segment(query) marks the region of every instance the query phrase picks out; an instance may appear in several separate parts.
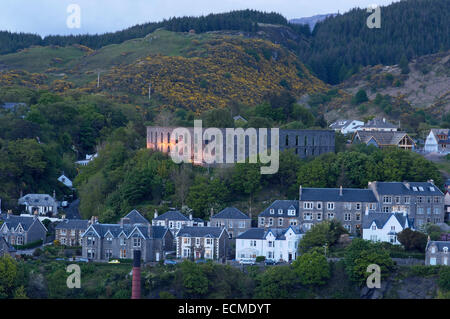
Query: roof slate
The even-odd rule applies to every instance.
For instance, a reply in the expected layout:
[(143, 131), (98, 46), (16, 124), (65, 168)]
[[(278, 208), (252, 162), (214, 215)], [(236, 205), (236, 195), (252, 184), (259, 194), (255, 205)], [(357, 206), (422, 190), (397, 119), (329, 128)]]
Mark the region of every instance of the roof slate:
[(409, 226), (412, 226), (412, 222), (406, 215), (405, 217), (403, 213), (381, 213), (371, 212), (366, 216), (364, 216), (363, 221), (363, 228), (368, 230), (374, 221), (378, 229), (379, 228), (383, 228), (384, 226), (391, 217), (394, 216), (398, 221), (403, 228), (405, 228), (406, 223), (407, 219), (409, 223)]
[(301, 201), (319, 201), (342, 202), (378, 202), (372, 190), (367, 189), (345, 188), (342, 189), (342, 197), (340, 194), (340, 188), (302, 188)]
[(224, 229), (221, 227), (197, 227), (185, 226), (181, 228), (177, 234), (177, 237), (207, 237), (218, 238)]
[(187, 221), (190, 219), (187, 217), (179, 211), (177, 210), (173, 210), (175, 211), (169, 211), (163, 214), (158, 216), (159, 217), (154, 218), (154, 220), (174, 220)]
[(227, 207), (217, 214), (212, 216), (213, 219), (249, 219), (251, 218), (238, 209), (234, 207)]
[[(272, 204), (259, 214), (259, 217), (274, 216), (298, 217), (298, 201), (296, 200), (275, 200)], [(295, 209), (295, 216), (293, 214), (292, 216), (288, 215), (287, 214), (288, 209), (292, 207)], [(270, 209), (274, 209), (275, 213), (274, 214), (270, 214)], [(283, 213), (282, 214), (278, 214), (278, 209), (282, 209)]]

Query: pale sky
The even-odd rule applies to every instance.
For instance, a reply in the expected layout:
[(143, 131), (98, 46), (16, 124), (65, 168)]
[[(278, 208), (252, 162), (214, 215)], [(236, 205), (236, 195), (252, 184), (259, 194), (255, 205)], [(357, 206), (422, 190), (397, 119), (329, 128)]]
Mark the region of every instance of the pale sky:
[[(262, 11), (274, 11), (280, 13), (288, 19), (312, 16), (318, 14), (344, 12), (355, 7), (366, 8), (370, 5), (376, 4), (381, 6), (389, 4), (398, 0), (0, 0), (0, 30), (5, 30), (15, 32), (37, 33), (43, 36), (51, 34), (91, 34), (117, 31), (137, 24), (160, 21), (165, 18), (184, 16), (197, 16), (243, 9), (254, 9)], [(69, 28), (66, 22), (70, 14), (66, 11), (70, 4), (78, 4), (81, 10), (81, 28)]]

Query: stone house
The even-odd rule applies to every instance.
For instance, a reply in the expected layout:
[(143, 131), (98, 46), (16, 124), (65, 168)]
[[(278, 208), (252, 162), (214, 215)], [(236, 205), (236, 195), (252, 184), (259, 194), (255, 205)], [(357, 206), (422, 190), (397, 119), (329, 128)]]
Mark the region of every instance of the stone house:
[(9, 255), (12, 257), (16, 256), (15, 255), (16, 249), (9, 244), (3, 236), (0, 236), (0, 257), (2, 257), (5, 255)]
[(227, 257), (229, 245), (229, 236), (226, 229), (223, 227), (201, 227), (183, 226), (178, 232), (176, 238), (176, 254), (177, 258), (192, 259), (196, 260), (199, 259), (206, 259), (219, 260)]
[(38, 211), (39, 215), (52, 216), (56, 216), (58, 212), (58, 204), (56, 200), (55, 194), (54, 192), (53, 197), (47, 194), (28, 194), (19, 198), (18, 203), (20, 205), (24, 205), (27, 212), (32, 215)]
[(429, 240), (427, 244), (426, 249), (425, 265), (449, 265), (449, 260), (450, 252), (449, 254), (450, 242), (448, 241), (431, 241)]
[(275, 200), (271, 205), (258, 215), (258, 227), (265, 228), (288, 228), (289, 226), (293, 226), (300, 225), (299, 218), (299, 209), (297, 200)]
[(368, 189), (344, 188), (304, 188), (300, 185), (299, 190), (299, 215), (298, 219), (303, 231), (307, 231), (315, 224), (325, 220), (331, 220), (335, 219), (339, 221), (349, 233), (356, 233), (360, 232), (364, 214), (367, 212), (376, 211), (378, 206), (377, 200), (372, 191)]
[(431, 180), (426, 182), (369, 182), (369, 189), (371, 189), (380, 204), (380, 209), (382, 213), (401, 212), (406, 212), (409, 216), (409, 218), (414, 219), (414, 225), (418, 229), (428, 223), (443, 223), (445, 214), (444, 207), (444, 195), (438, 187), (433, 184), (435, 183)]
[(44, 244), (46, 240), (47, 230), (46, 228), (39, 219), (37, 215), (31, 216), (17, 216), (9, 213), (7, 214), (3, 214), (0, 218), (3, 222), (0, 227), (0, 235), (11, 245), (24, 245), (39, 241), (41, 239)]
[(159, 216), (157, 211), (155, 211), (154, 216), (152, 220), (152, 225), (157, 226), (162, 226), (168, 228), (172, 233), (175, 237), (178, 231), (184, 226), (194, 226), (194, 220), (191, 213), (188, 218), (184, 214), (177, 210), (170, 210)]
[(70, 219), (66, 219), (61, 222), (55, 227), (55, 240), (59, 241), (60, 245), (73, 246), (81, 246), (82, 235), (93, 221), (88, 220)]
[(230, 237), (230, 239), (238, 236), (251, 227), (251, 218), (238, 209), (234, 207), (227, 207), (215, 215), (212, 215), (210, 221), (210, 226), (217, 227), (225, 227)]

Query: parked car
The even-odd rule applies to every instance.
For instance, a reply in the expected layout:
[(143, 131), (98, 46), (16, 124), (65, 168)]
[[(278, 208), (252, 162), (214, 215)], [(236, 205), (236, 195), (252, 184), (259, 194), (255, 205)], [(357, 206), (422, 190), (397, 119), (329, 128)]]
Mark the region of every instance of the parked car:
[(165, 261), (164, 259), (164, 264), (167, 265), (176, 265), (177, 263), (176, 261), (168, 259), (166, 259)]
[(204, 263), (208, 262), (204, 259), (199, 259), (195, 261), (197, 264)]
[(265, 260), (265, 265), (275, 265), (278, 263), (274, 260), (268, 259)]
[(240, 264), (245, 265), (254, 265), (256, 264), (254, 259), (248, 258), (250, 259), (242, 259), (240, 260)]
[(90, 261), (86, 258), (78, 258), (77, 261), (82, 262), (86, 262), (86, 263)]
[(119, 260), (115, 259), (113, 260), (111, 260), (107, 263), (114, 264), (118, 264), (121, 262)]

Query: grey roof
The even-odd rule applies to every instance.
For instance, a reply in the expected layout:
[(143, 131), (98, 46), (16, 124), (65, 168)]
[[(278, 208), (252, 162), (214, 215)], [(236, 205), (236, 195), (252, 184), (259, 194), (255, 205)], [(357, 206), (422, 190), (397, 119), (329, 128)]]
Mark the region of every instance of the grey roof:
[(283, 240), (286, 238), (285, 235), (288, 230), (291, 229), (297, 234), (302, 234), (301, 230), (299, 226), (291, 226), (287, 228), (271, 228), (267, 230), (263, 228), (253, 228), (249, 229), (243, 233), (238, 236), (237, 239), (264, 239), (270, 233), (271, 233), (275, 236), (276, 240)]
[(406, 136), (413, 142), (413, 141), (406, 132), (392, 131), (357, 131), (354, 136), (354, 138), (358, 136), (362, 143), (368, 144), (370, 140), (374, 140), (379, 146), (394, 145), (398, 145), (401, 140)]
[(12, 215), (2, 214), (1, 220), (7, 225), (8, 229), (14, 228), (15, 229), (20, 223), (24, 231), (29, 231), (28, 230), (33, 223), (35, 219), (33, 216), (22, 216)]
[(187, 217), (179, 211), (177, 210), (173, 210), (175, 211), (169, 211), (163, 214), (158, 216), (159, 217), (154, 218), (154, 220), (174, 220), (187, 221), (190, 219)]
[(0, 234), (0, 241), (3, 243), (0, 243), (0, 249), (3, 244), (3, 247), (7, 247), (9, 253), (13, 252), (17, 251), (16, 250), (13, 246), (9, 244), (7, 240), (2, 236)]
[(450, 250), (450, 241), (429, 241), (427, 244), (426, 250), (428, 250), (429, 246), (431, 246), (433, 244), (437, 247), (438, 251), (439, 252), (443, 252), (444, 247), (448, 247), (446, 248)]
[[(258, 215), (259, 217), (274, 216), (279, 216), (298, 217), (298, 201), (296, 200), (275, 200), (273, 203), (262, 212)], [(292, 209), (291, 208), (295, 209), (295, 215), (291, 216), (287, 215), (288, 209)], [(270, 214), (270, 209), (274, 209), (275, 210), (275, 214)], [(282, 214), (278, 214), (278, 209), (282, 209)]]
[(363, 129), (370, 128), (374, 128), (385, 129), (383, 128), (392, 129), (396, 129), (397, 127), (397, 126), (387, 121), (383, 118), (375, 118), (373, 119), (368, 121), (362, 128)]
[(85, 230), (88, 228), (89, 224), (89, 220), (71, 219), (66, 219), (56, 225), (55, 229), (68, 229)]
[(301, 201), (318, 201), (341, 202), (378, 202), (372, 190), (367, 189), (345, 188), (342, 189), (342, 195), (340, 195), (340, 188), (302, 188)]
[(196, 217), (193, 217), (192, 221), (193, 220), (195, 222), (200, 223), (204, 223), (204, 220), (200, 218)]
[(398, 221), (403, 228), (405, 228), (407, 219), (410, 227), (412, 226), (413, 221), (407, 216), (406, 216), (402, 213), (384, 213), (370, 212), (366, 217), (366, 214), (363, 218), (363, 228), (368, 230), (374, 221), (378, 229), (379, 228), (383, 228), (384, 226), (391, 217), (394, 216)]
[(28, 194), (18, 199), (20, 200), (18, 200), (19, 205), (23, 205), (36, 206), (54, 206), (56, 203), (55, 199), (51, 196), (47, 194)]
[(335, 129), (339, 129), (343, 128), (351, 122), (351, 120), (338, 120), (336, 121), (330, 125), (328, 126), (331, 128)]
[(214, 219), (249, 219), (251, 218), (238, 209), (234, 207), (227, 207), (221, 211), (217, 214), (212, 216), (211, 218)]
[(225, 228), (219, 227), (199, 227), (183, 226), (179, 231), (177, 234), (177, 237), (207, 237), (218, 238), (221, 234), (224, 229)]
[(140, 213), (136, 210), (134, 209), (126, 215), (125, 218), (128, 218), (132, 224), (149, 224), (150, 222)]
[[(100, 238), (104, 238), (109, 231), (113, 238), (118, 238), (123, 232), (127, 238), (131, 236), (136, 229), (140, 231), (145, 238), (149, 239), (148, 229), (148, 225), (139, 225), (125, 224), (122, 226), (119, 224), (103, 224), (97, 223), (92, 225), (87, 229), (85, 234), (87, 234), (90, 229), (94, 229), (100, 237)], [(167, 231), (167, 228), (160, 226), (151, 226), (153, 234), (152, 238), (162, 238)]]
[(379, 195), (401, 195), (424, 196), (442, 196), (444, 195), (438, 187), (433, 184), (429, 182), (374, 182), (377, 191)]

